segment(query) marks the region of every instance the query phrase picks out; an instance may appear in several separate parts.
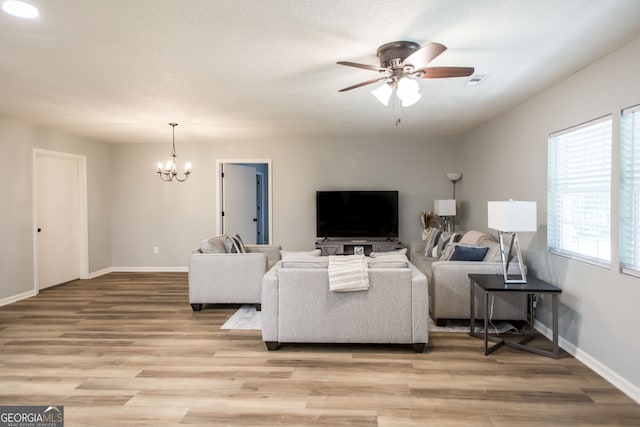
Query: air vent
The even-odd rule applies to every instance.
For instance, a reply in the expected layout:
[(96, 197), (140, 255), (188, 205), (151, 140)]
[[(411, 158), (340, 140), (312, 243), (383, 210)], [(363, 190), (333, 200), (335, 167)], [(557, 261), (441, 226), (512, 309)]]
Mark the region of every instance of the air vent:
[(465, 85), (470, 86), (476, 86), (486, 79), (487, 75), (488, 74), (473, 74), (473, 75), (469, 77), (467, 81), (466, 80)]

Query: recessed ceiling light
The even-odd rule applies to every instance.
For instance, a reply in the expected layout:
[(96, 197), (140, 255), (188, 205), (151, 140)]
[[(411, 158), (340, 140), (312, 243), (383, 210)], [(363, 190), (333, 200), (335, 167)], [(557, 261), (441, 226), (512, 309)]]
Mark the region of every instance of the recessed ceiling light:
[(3, 3), (2, 8), (5, 12), (14, 16), (24, 18), (32, 19), (38, 17), (39, 13), (37, 8), (31, 5), (21, 1), (13, 0), (8, 0)]

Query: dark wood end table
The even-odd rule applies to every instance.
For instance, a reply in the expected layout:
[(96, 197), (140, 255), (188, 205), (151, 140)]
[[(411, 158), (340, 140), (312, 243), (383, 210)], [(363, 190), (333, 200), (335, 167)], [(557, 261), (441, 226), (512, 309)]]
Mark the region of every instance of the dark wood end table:
[[(526, 283), (505, 283), (503, 274), (469, 274), (470, 284), (470, 335), (484, 340), (485, 355), (488, 355), (504, 345), (514, 348), (549, 357), (558, 358), (559, 354), (558, 337), (558, 296), (562, 289), (529, 275)], [(488, 314), (489, 296), (493, 293), (527, 293), (527, 319), (531, 333), (518, 342), (510, 342), (500, 338), (488, 336)], [(534, 320), (534, 294), (552, 294), (552, 317), (553, 351), (543, 350), (526, 344), (532, 340), (534, 336), (533, 324)], [(475, 295), (474, 290), (477, 286), (484, 294), (484, 328), (483, 333), (475, 332)], [(497, 344), (488, 347), (488, 340)]]

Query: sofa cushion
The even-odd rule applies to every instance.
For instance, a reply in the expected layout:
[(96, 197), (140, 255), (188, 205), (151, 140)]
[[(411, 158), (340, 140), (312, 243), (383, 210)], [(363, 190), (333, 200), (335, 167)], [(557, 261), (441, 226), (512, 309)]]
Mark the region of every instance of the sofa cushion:
[(203, 240), (200, 244), (200, 252), (209, 254), (212, 253), (226, 253), (225, 241), (226, 235), (221, 235), (219, 236), (215, 236), (208, 239)]
[(409, 268), (409, 261), (406, 255), (399, 253), (393, 252), (388, 253), (378, 253), (376, 257), (370, 258), (372, 257), (367, 258), (368, 268)]
[(316, 257), (321, 255), (321, 250), (319, 249), (314, 249), (316, 250), (308, 251), (302, 251), (298, 252), (294, 251), (285, 251), (281, 250), (280, 253), (282, 260), (286, 257), (293, 257), (305, 255), (312, 256), (316, 256)]
[(282, 259), (281, 260), (281, 268), (328, 268), (328, 256), (317, 256), (308, 252), (281, 252)]
[(450, 261), (483, 261), (489, 249), (490, 248), (484, 247), (459, 245), (454, 248), (453, 254), (451, 256)]

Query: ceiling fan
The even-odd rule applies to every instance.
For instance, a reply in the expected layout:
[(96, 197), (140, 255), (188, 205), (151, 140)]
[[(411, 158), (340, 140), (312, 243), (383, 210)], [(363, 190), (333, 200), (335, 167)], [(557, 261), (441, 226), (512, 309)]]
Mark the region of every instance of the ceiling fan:
[(394, 88), (404, 107), (412, 105), (419, 100), (421, 96), (418, 92), (419, 88), (416, 78), (439, 78), (464, 77), (472, 75), (474, 71), (474, 67), (428, 67), (427, 65), (447, 49), (443, 44), (432, 42), (422, 46), (417, 43), (409, 41), (397, 41), (382, 45), (376, 50), (380, 62), (379, 66), (363, 64), (346, 61), (338, 61), (337, 64), (380, 72), (383, 76), (353, 85), (339, 90), (340, 93), (378, 82), (386, 81), (381, 87), (373, 91), (374, 95), (386, 106)]

